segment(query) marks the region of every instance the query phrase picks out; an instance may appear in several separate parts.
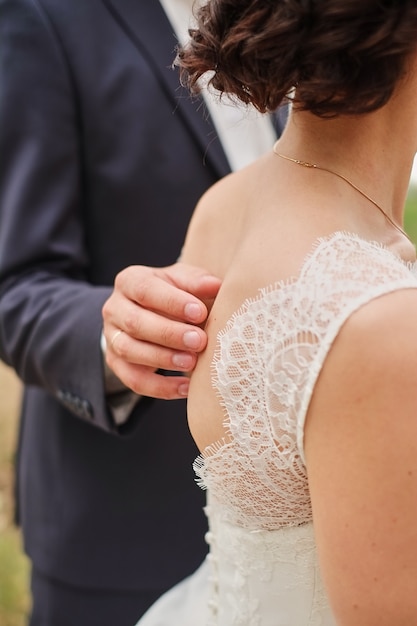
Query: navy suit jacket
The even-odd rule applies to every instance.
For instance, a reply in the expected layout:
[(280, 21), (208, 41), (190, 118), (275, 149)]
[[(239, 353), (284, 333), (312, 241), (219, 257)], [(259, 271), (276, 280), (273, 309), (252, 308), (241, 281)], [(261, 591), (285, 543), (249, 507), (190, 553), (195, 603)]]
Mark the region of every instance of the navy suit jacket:
[(0, 0), (0, 357), (15, 369), (25, 384), (17, 463), (18, 518), (23, 528), (25, 548), (38, 569), (54, 578), (82, 586), (122, 589), (165, 589), (191, 572), (199, 564), (206, 553), (204, 495), (195, 484), (191, 463), (198, 453), (187, 429), (184, 401), (170, 402), (144, 399), (134, 408), (125, 433), (117, 432), (106, 405), (100, 347), (101, 311), (117, 272), (130, 264), (163, 266), (177, 260), (191, 213), (200, 195), (221, 176), (229, 172), (229, 165), (203, 105), (179, 86), (178, 75), (171, 67), (176, 41), (163, 10), (156, 0)]

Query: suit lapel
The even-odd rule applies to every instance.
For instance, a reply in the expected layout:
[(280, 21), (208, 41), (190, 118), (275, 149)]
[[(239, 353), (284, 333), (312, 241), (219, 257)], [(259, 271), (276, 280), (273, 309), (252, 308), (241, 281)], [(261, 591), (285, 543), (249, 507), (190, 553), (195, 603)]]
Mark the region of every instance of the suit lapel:
[(147, 56), (154, 69), (167, 96), (173, 102), (173, 108), (182, 118), (201, 146), (204, 154), (204, 158), (214, 169), (220, 178), (230, 172), (230, 167), (209, 115), (202, 98), (192, 98), (186, 89), (179, 84), (178, 72), (173, 70), (170, 66), (175, 56), (175, 48), (176, 42), (172, 27), (166, 16), (161, 4), (156, 0), (103, 0), (109, 11), (141, 52)]

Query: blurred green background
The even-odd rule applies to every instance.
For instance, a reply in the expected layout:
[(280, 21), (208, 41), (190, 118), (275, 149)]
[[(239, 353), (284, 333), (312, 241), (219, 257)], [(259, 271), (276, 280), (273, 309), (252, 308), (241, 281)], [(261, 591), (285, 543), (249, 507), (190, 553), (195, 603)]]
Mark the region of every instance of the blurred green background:
[[(28, 591), (29, 563), (22, 553), (20, 532), (13, 526), (13, 463), (16, 437), (18, 402), (19, 404), (19, 385), (12, 371), (0, 363), (0, 626), (25, 626), (27, 613), (30, 605), (30, 599)], [(409, 190), (405, 220), (405, 228), (412, 239), (417, 245), (417, 185), (412, 185)]]
[(404, 224), (407, 232), (415, 244), (417, 245), (417, 183), (413, 183), (409, 189), (408, 197), (406, 207)]

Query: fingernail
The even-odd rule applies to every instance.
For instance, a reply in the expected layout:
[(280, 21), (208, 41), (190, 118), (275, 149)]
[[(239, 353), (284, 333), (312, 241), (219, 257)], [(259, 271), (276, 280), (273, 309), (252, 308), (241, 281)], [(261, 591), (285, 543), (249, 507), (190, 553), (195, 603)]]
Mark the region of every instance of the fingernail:
[(173, 365), (182, 369), (187, 369), (191, 368), (194, 362), (194, 357), (187, 353), (177, 353), (173, 355), (172, 360)]
[(200, 321), (201, 319), (202, 313), (202, 309), (200, 305), (196, 303), (187, 303), (184, 308), (184, 312), (187, 318), (192, 321)]
[(199, 349), (201, 344), (200, 336), (199, 336), (198, 332), (194, 331), (188, 331), (184, 333), (183, 338), (184, 345), (188, 348), (195, 350)]
[(178, 394), (185, 397), (188, 396), (189, 386), (189, 382), (185, 383), (182, 383), (178, 388)]

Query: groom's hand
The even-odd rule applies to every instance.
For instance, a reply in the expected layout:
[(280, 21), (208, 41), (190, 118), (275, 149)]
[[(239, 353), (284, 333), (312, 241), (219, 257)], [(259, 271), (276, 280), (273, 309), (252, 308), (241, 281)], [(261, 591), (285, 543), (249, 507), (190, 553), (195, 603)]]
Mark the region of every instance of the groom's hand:
[(164, 376), (156, 370), (169, 370), (177, 372), (191, 372), (195, 366), (198, 354), (206, 347), (207, 340), (206, 333), (198, 326), (205, 322), (208, 312), (220, 286), (220, 280), (200, 268), (179, 263), (165, 268), (153, 268), (142, 266), (131, 266), (120, 272), (116, 278), (113, 292), (103, 307), (103, 331), (106, 342), (106, 364), (124, 385), (139, 395), (167, 399), (175, 399), (187, 396), (189, 382), (185, 376)]

